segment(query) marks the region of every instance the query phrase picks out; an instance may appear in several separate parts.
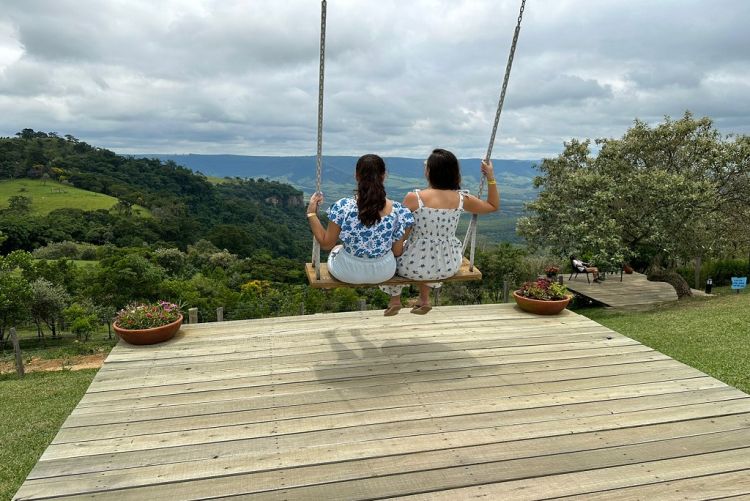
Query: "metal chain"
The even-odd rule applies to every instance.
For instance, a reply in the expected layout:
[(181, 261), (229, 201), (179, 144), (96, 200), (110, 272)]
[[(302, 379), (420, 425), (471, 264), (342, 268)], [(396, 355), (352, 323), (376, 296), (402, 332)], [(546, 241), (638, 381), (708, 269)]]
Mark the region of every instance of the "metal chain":
[[(494, 143), (505, 98), (515, 53), (525, 6), (526, 0), (522, 0), (510, 49), (501, 90), (493, 126), (486, 154), (484, 158), (487, 162), (490, 160)], [(474, 256), (475, 252), (477, 222), (478, 218), (476, 214), (473, 214), (462, 248), (464, 253), (469, 240), (471, 244), (470, 251), (470, 271), (473, 271)], [(482, 175), (480, 181), (478, 192), (478, 196), (481, 200), (485, 186), (486, 176)]]
[[(319, 76), (318, 118), (317, 129), (317, 147), (316, 170), (316, 193), (321, 193), (322, 171), (322, 145), (323, 123), (324, 83), (325, 55), (326, 14), (327, 6), (326, 0), (322, 0), (321, 7), (320, 53)], [(313, 236), (312, 261), (315, 269), (316, 279), (320, 280), (320, 246), (318, 241)]]

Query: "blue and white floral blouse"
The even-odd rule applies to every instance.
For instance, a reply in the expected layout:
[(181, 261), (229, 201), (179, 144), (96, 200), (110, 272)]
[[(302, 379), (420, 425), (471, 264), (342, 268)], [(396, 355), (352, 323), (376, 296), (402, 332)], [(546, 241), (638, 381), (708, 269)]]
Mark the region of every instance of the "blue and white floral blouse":
[(406, 230), (414, 224), (414, 217), (410, 210), (394, 200), (391, 213), (381, 218), (381, 221), (373, 226), (367, 227), (359, 219), (357, 203), (354, 198), (343, 198), (334, 203), (327, 211), (328, 219), (341, 227), (340, 238), (347, 252), (357, 257), (375, 258), (383, 255), (390, 251), (394, 242), (402, 238)]

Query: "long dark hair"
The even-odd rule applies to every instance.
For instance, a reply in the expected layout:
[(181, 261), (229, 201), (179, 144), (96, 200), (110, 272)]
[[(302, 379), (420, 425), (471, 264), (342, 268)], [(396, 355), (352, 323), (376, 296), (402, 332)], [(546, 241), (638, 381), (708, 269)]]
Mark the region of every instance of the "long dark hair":
[(366, 226), (372, 226), (381, 221), (380, 211), (385, 208), (386, 202), (386, 193), (383, 182), (386, 170), (384, 161), (380, 156), (373, 154), (366, 154), (358, 159), (356, 166), (356, 176), (358, 184), (357, 189), (357, 204), (359, 212), (359, 219)]
[(461, 174), (458, 160), (452, 152), (442, 149), (434, 149), (432, 153), (428, 158), (426, 164), (428, 180), (432, 188), (444, 190), (459, 190), (461, 182)]

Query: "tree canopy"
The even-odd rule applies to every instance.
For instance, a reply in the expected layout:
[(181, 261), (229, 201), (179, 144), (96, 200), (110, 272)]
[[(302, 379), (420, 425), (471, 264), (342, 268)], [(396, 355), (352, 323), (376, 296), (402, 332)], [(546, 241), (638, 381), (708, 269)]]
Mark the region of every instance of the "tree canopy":
[[(57, 181), (83, 189), (116, 197), (120, 200), (112, 210), (85, 211), (72, 207), (53, 211), (46, 215), (30, 214), (33, 201), (25, 195), (13, 196), (8, 202), (9, 208), (0, 211), (0, 253), (18, 249), (31, 250), (55, 241), (71, 240), (96, 244), (112, 243), (120, 247), (164, 243), (182, 248), (203, 238), (208, 238), (218, 245), (231, 245), (231, 250), (246, 256), (265, 249), (274, 255), (301, 259), (308, 254), (309, 236), (306, 221), (300, 215), (303, 209), (302, 192), (287, 184), (262, 180), (240, 179), (216, 185), (210, 183), (205, 176), (169, 161), (120, 155), (106, 149), (94, 147), (73, 137), (25, 129), (11, 138), (0, 138), (0, 179), (26, 178)], [(150, 209), (153, 218), (133, 217), (132, 208), (136, 204)], [(233, 234), (242, 234), (242, 240), (234, 239)]]
[[(527, 205), (528, 215), (518, 222), (518, 231), (532, 245), (550, 248), (561, 255), (579, 254), (602, 266), (618, 266), (629, 258), (652, 264), (655, 259), (669, 265), (680, 259), (714, 255), (728, 248), (748, 245), (750, 226), (747, 219), (750, 203), (750, 136), (722, 136), (709, 118), (695, 118), (688, 112), (677, 121), (666, 117), (662, 123), (652, 126), (638, 119), (620, 139), (598, 139), (594, 142), (599, 154), (593, 154), (591, 140), (571, 140), (558, 157), (544, 160), (539, 167), (541, 174), (534, 180), (539, 192), (538, 198)], [(745, 218), (743, 225), (737, 217), (743, 214)]]

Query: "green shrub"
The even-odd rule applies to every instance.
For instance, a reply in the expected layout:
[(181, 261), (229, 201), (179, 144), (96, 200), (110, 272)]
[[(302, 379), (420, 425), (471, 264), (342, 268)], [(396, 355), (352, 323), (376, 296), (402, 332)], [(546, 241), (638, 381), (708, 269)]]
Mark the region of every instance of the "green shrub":
[(33, 250), (33, 257), (37, 259), (45, 259), (52, 260), (65, 258), (72, 259), (79, 259), (80, 254), (79, 247), (75, 242), (69, 241), (64, 241), (60, 242), (52, 242), (43, 247)]
[[(718, 260), (702, 262), (700, 280), (701, 286), (705, 284), (707, 278), (711, 277), (715, 286), (725, 285), (731, 285), (731, 277), (740, 277), (750, 275), (750, 271), (747, 260), (741, 259), (722, 259)], [(678, 273), (686, 279), (691, 286), (694, 286), (695, 268), (694, 264), (678, 268)]]
[(80, 246), (80, 252), (79, 259), (87, 261), (97, 261), (97, 251), (96, 246), (84, 244)]

